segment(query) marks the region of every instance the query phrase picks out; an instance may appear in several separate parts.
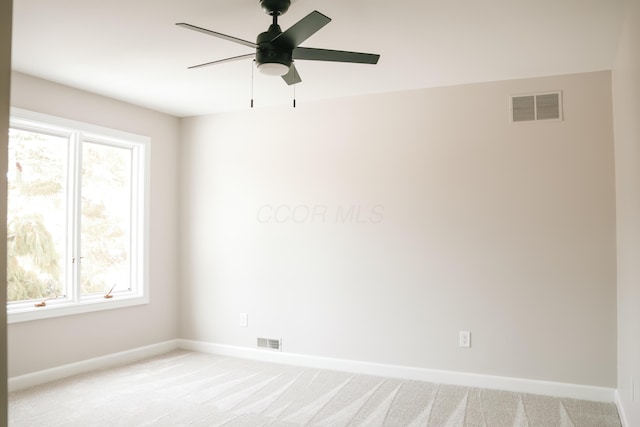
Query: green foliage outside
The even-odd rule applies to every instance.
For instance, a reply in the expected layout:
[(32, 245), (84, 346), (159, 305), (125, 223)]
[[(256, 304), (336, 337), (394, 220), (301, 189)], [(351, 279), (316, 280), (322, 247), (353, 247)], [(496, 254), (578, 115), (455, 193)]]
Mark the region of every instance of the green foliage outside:
[(81, 227), (83, 259), (81, 273), (81, 287), (83, 293), (103, 293), (109, 290), (114, 284), (118, 285), (117, 289), (128, 289), (129, 255), (128, 251), (130, 235), (128, 226), (131, 210), (129, 171), (130, 167), (130, 151), (92, 143), (85, 143), (83, 151), (82, 192), (82, 223)]
[(66, 147), (63, 140), (57, 137), (47, 138), (35, 133), (11, 130), (9, 142), (7, 236), (7, 301), (14, 301), (50, 298), (62, 295), (62, 279), (61, 256), (65, 251), (52, 231), (60, 227), (61, 209), (64, 210), (65, 198), (63, 191), (66, 157)]
[(7, 246), (8, 264), (7, 269), (8, 301), (30, 300), (36, 298), (44, 298), (60, 294), (60, 277), (59, 258), (51, 235), (45, 227), (42, 215), (32, 214), (14, 218), (8, 224), (8, 239)]

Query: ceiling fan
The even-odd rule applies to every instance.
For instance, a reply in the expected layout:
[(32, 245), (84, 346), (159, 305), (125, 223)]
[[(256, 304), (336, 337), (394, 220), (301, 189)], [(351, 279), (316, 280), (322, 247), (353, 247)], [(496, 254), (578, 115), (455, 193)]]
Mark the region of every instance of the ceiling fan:
[(241, 55), (188, 67), (192, 69), (254, 57), (259, 70), (264, 74), (276, 76), (281, 76), (289, 86), (301, 82), (300, 76), (294, 64), (294, 60), (310, 60), (370, 64), (376, 64), (381, 56), (377, 54), (321, 49), (302, 47), (298, 46), (332, 20), (318, 11), (314, 11), (283, 32), (278, 24), (278, 16), (287, 12), (292, 0), (260, 0), (261, 8), (274, 19), (267, 31), (259, 34), (255, 43), (185, 23), (177, 23), (176, 25), (256, 49), (254, 53)]

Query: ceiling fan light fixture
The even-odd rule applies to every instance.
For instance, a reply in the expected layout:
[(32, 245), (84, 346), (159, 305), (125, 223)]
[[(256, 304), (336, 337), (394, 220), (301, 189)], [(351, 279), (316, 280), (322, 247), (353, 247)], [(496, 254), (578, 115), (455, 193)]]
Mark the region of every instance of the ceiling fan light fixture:
[(264, 63), (258, 65), (258, 70), (262, 73), (266, 75), (273, 76), (282, 76), (288, 73), (289, 69), (289, 66), (279, 63)]

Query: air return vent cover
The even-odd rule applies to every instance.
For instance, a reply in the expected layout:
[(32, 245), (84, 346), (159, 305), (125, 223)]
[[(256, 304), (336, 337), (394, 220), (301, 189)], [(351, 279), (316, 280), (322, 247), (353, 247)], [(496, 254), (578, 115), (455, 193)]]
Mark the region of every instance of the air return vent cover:
[(511, 96), (511, 118), (512, 122), (538, 121), (543, 120), (562, 120), (562, 99), (561, 92), (552, 92), (539, 94)]
[(257, 338), (257, 347), (259, 348), (263, 348), (271, 350), (280, 351), (281, 349), (281, 340), (277, 339), (261, 338)]

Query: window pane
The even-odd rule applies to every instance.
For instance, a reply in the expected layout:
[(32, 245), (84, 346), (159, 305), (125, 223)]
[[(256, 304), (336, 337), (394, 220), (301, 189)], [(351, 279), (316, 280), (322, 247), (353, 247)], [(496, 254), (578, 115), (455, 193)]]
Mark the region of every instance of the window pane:
[(81, 220), (81, 291), (83, 295), (99, 293), (105, 294), (115, 285), (113, 292), (131, 289), (131, 222), (132, 212), (131, 171), (132, 153), (131, 149), (112, 146), (84, 141), (82, 159)]
[(64, 295), (65, 272), (67, 244), (67, 222), (66, 218), (67, 198), (67, 163), (69, 142), (67, 138), (40, 133), (11, 129), (9, 133), (9, 144), (7, 230), (7, 281), (8, 303), (36, 299), (53, 298)]

